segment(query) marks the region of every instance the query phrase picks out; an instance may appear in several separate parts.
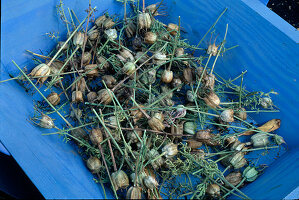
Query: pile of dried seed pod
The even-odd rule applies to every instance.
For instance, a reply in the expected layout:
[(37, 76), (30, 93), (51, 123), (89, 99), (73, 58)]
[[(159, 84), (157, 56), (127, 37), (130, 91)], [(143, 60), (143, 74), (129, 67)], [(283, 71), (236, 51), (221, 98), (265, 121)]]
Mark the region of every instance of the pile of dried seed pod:
[[(206, 197), (218, 199), (231, 195), (248, 198), (238, 189), (258, 178), (262, 168), (246, 158), (246, 154), (256, 150), (274, 149), (285, 142), (282, 137), (271, 133), (280, 127), (280, 119), (274, 119), (259, 127), (247, 121), (247, 112), (261, 112), (265, 109), (275, 111), (269, 93), (256, 92), (252, 95), (244, 88), (215, 74), (208, 64), (209, 60), (217, 59), (220, 53), (224, 53), (225, 39), (217, 45), (213, 43), (203, 49), (191, 45), (182, 39), (180, 19), (166, 25), (154, 18), (162, 13), (160, 3), (149, 5), (140, 10), (132, 2), (133, 12), (130, 18), (125, 15), (124, 20), (119, 20), (106, 13), (91, 21), (95, 11), (91, 7), (84, 21), (94, 26), (86, 32), (81, 22), (72, 21), (73, 27), (66, 41), (60, 41), (49, 57), (25, 76), (29, 80), (45, 88), (44, 99), (36, 106), (41, 115), (32, 117), (33, 122), (43, 128), (56, 128), (61, 135), (77, 144), (88, 169), (97, 176), (97, 180), (113, 190), (115, 197), (131, 199), (152, 198), (156, 199), (164, 197), (173, 198), (185, 197), (198, 199)], [(54, 124), (49, 110), (55, 108), (58, 113), (61, 107), (69, 113), (60, 116), (63, 120), (63, 124)], [(188, 177), (188, 181), (181, 181), (179, 186), (176, 178), (180, 176)], [(34, 54), (38, 59), (47, 58), (37, 54)], [(201, 56), (194, 56), (191, 51), (196, 51)], [(242, 78), (245, 72), (235, 80)], [(234, 95), (225, 96), (226, 92)]]

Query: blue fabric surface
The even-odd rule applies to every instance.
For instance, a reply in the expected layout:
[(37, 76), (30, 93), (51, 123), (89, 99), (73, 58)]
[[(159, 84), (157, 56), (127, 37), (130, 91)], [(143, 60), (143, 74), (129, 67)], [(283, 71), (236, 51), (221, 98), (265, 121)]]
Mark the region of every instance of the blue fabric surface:
[[(229, 24), (227, 39), (227, 48), (238, 43), (239, 47), (227, 52), (224, 56), (219, 59), (215, 68), (216, 72), (226, 78), (233, 77), (248, 69), (243, 85), (249, 90), (256, 90), (269, 91), (273, 89), (280, 94), (273, 97), (275, 104), (281, 109), (280, 113), (253, 114), (251, 115), (258, 123), (262, 123), (273, 118), (280, 118), (282, 122), (281, 128), (276, 132), (284, 137), (290, 150), (271, 165), (264, 174), (253, 183), (243, 189), (246, 194), (254, 199), (281, 199), (297, 187), (299, 174), (298, 169), (298, 152), (299, 124), (297, 120), (299, 113), (298, 105), (299, 75), (299, 47), (295, 42), (243, 2), (227, 0), (203, 0), (199, 1), (187, 0), (182, 1), (164, 0), (168, 16), (161, 19), (166, 23), (176, 22), (179, 15), (181, 16), (181, 24), (187, 32), (186, 36), (192, 44), (196, 44), (214, 22), (221, 12), (227, 7), (229, 9), (216, 26), (215, 33), (219, 34), (218, 38), (223, 38), (226, 24)], [(56, 135), (42, 137), (41, 133), (50, 132), (31, 125), (25, 120), (33, 114), (33, 107), (32, 98), (15, 82), (8, 82), (0, 85), (0, 106), (1, 110), (0, 119), (0, 140), (40, 191), (45, 198), (73, 199), (78, 198), (103, 198), (102, 191), (99, 185), (95, 184), (92, 176), (85, 166), (84, 162), (77, 153), (72, 145), (66, 144)], [(26, 49), (34, 52), (49, 51), (54, 47), (55, 42), (47, 37), (44, 33), (58, 31), (64, 38), (66, 32), (65, 27), (58, 18), (55, 7), (59, 1), (47, 0), (33, 0), (29, 1), (21, 0), (1, 1), (1, 80), (9, 78), (8, 72), (18, 72), (10, 60), (15, 60), (20, 67), (28, 66), (29, 70), (33, 65), (30, 54), (24, 53)], [(96, 16), (100, 15), (102, 11), (108, 9), (110, 13), (117, 13), (121, 17), (123, 13), (122, 4), (112, 0), (92, 0), (93, 4), (98, 10)], [(74, 9), (81, 21), (86, 15), (85, 10), (88, 6), (88, 1), (74, 0), (65, 0), (65, 7), (69, 7)], [(208, 36), (201, 46), (207, 47), (209, 40)], [(146, 1), (148, 4), (155, 1)]]

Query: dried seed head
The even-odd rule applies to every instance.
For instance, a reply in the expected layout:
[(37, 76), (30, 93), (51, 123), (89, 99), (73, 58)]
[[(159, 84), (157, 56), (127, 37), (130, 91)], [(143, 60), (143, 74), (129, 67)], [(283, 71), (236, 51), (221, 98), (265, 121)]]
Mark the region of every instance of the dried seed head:
[[(138, 142), (139, 141), (138, 138), (135, 133), (136, 132), (139, 137), (142, 138), (142, 133), (143, 135), (142, 131), (137, 131), (136, 129), (134, 133), (134, 131), (128, 131), (127, 134), (127, 138), (128, 140), (133, 142), (134, 143)], [(135, 129), (139, 127), (135, 126)]]
[(254, 147), (256, 148), (265, 147), (269, 144), (269, 140), (268, 138), (269, 136), (265, 133), (257, 133), (252, 136), (251, 137), (251, 142), (253, 146)]
[(147, 44), (154, 44), (156, 42), (157, 38), (157, 34), (152, 32), (146, 32), (144, 38), (144, 42)]
[(109, 30), (105, 30), (104, 32), (107, 39), (113, 40), (117, 39), (117, 35), (118, 37), (116, 29), (107, 29)]
[(105, 73), (109, 68), (109, 63), (105, 57), (101, 56), (100, 56), (98, 57), (97, 58), (97, 62), (99, 67), (98, 68), (101, 73)]
[(83, 64), (85, 65), (89, 64), (92, 58), (92, 56), (90, 52), (84, 52), (83, 56), (82, 54)]
[(106, 29), (109, 29), (113, 27), (115, 24), (116, 23), (112, 20), (114, 19), (111, 19), (109, 16), (108, 19), (107, 17), (103, 23), (103, 27)]
[(162, 82), (166, 83), (170, 83), (173, 79), (173, 72), (169, 70), (166, 69), (162, 74), (161, 78)]
[(134, 56), (130, 53), (131, 52), (125, 49), (123, 49), (118, 53), (127, 61), (132, 61), (133, 63), (134, 60)]
[(148, 175), (143, 171), (139, 173), (138, 173), (136, 178), (136, 176), (135, 172), (134, 174), (133, 172), (130, 176), (131, 181), (132, 181), (134, 184), (135, 180), (137, 177), (136, 184), (138, 186), (144, 186), (143, 181), (143, 179)]
[(136, 68), (135, 64), (132, 62), (127, 62), (122, 69), (123, 73), (124, 73), (129, 76), (133, 74), (135, 72)]
[(152, 130), (161, 131), (163, 131), (165, 128), (164, 124), (162, 123), (164, 122), (155, 117), (152, 117), (152, 118), (148, 120), (148, 124)]
[(99, 72), (97, 68), (98, 65), (96, 64), (88, 64), (90, 65), (86, 65), (85, 68), (85, 72), (88, 78), (94, 78), (99, 76)]
[(129, 22), (127, 24), (125, 31), (128, 38), (131, 38), (135, 35), (137, 27), (136, 26), (134, 22), (132, 21), (134, 20), (129, 20)]
[(220, 115), (220, 119), (225, 122), (233, 122), (234, 120), (234, 111), (232, 109), (228, 109), (223, 111), (222, 111)]
[(96, 157), (91, 156), (87, 161), (86, 163), (89, 170), (94, 174), (98, 173), (98, 171), (99, 173), (101, 168), (102, 164), (101, 166), (101, 161)]
[(263, 108), (268, 109), (266, 108), (271, 108), (273, 106), (273, 102), (272, 102), (271, 98), (267, 97), (264, 97), (259, 99), (259, 103)]
[(102, 89), (100, 90), (99, 90), (97, 94), (98, 94), (97, 100), (101, 103), (105, 105), (110, 104), (112, 101), (112, 97), (113, 95), (111, 90), (109, 89)]
[(139, 14), (138, 14), (137, 18), (138, 28), (141, 29), (149, 29), (151, 25), (151, 19), (149, 13), (141, 13)]
[(55, 92), (53, 92), (49, 94), (47, 98), (48, 101), (54, 106), (58, 105), (60, 102), (60, 96)]
[(237, 169), (241, 168), (247, 164), (247, 160), (244, 157), (244, 153), (242, 152), (237, 152), (235, 153), (229, 157), (228, 158), (228, 163), (236, 169)]
[(180, 91), (182, 87), (182, 80), (179, 78), (175, 78), (171, 81), (173, 82), (171, 83), (173, 88), (174, 88), (178, 87), (176, 91)]
[(146, 54), (144, 53), (146, 52), (138, 51), (135, 56), (135, 60), (138, 60), (137, 63), (141, 64), (146, 62), (148, 60), (149, 56)]
[(208, 46), (207, 53), (208, 54), (210, 55), (211, 54), (214, 56), (216, 56), (218, 52), (218, 46), (215, 45), (215, 43), (213, 44), (211, 44)]
[(131, 186), (127, 192), (126, 197), (126, 199), (142, 199), (142, 188), (137, 186)]
[(206, 77), (202, 79), (203, 84), (204, 82), (204, 87), (211, 89), (211, 90), (214, 89), (215, 81), (215, 75), (211, 74), (206, 75), (208, 76), (204, 76)]
[(193, 122), (185, 122), (184, 125), (184, 132), (186, 132), (186, 133), (194, 135), (195, 133), (196, 128), (196, 124)]
[(155, 161), (151, 162), (151, 164), (154, 170), (156, 170), (160, 168), (164, 163), (164, 159), (161, 157), (159, 157), (159, 154), (157, 150), (155, 149), (151, 149), (148, 153), (148, 159), (150, 160), (154, 160), (152, 159), (158, 158)]
[(86, 136), (86, 131), (85, 133), (84, 129), (80, 128), (76, 128), (76, 129), (71, 130), (71, 135), (76, 138), (79, 139), (85, 138)]
[(217, 108), (215, 107), (219, 106), (220, 102), (220, 99), (219, 98), (214, 91), (211, 90), (203, 99), (206, 104), (212, 108)]
[(158, 65), (161, 65), (167, 61), (168, 59), (166, 55), (167, 54), (165, 54), (161, 52), (156, 52), (154, 55), (153, 60), (154, 58), (153, 62)]
[(187, 67), (189, 68), (184, 68), (183, 73), (184, 81), (188, 84), (190, 84), (194, 82), (194, 77), (195, 77), (194, 73), (195, 73), (193, 68), (191, 68)]
[(196, 140), (201, 142), (209, 146), (215, 146), (220, 145), (220, 141), (215, 138), (217, 136), (213, 134), (212, 135), (211, 130), (207, 129), (208, 130), (199, 130), (194, 136), (194, 137)]
[(157, 5), (159, 3), (149, 5), (145, 8), (146, 12), (148, 12), (152, 14), (154, 16), (156, 16), (161, 15), (156, 11), (157, 9)]
[(84, 102), (83, 95), (84, 94), (80, 91), (73, 91), (72, 94), (72, 102), (75, 103)]
[(110, 89), (114, 87), (116, 83), (116, 80), (113, 76), (109, 75), (106, 75), (102, 76), (102, 79), (105, 83), (108, 88), (110, 88)]
[(98, 17), (95, 22), (95, 23), (98, 27), (102, 27), (104, 23), (107, 18), (106, 15), (101, 15), (103, 16)]
[(209, 184), (206, 190), (206, 193), (213, 198), (219, 198), (220, 196), (220, 187), (216, 184)]
[(103, 134), (100, 128), (96, 128), (92, 129), (90, 134), (89, 135), (90, 141), (93, 143), (91, 144), (98, 145), (103, 141)]
[(192, 140), (187, 140), (188, 146), (189, 147), (192, 149), (197, 149), (201, 147), (202, 146), (202, 142), (201, 142), (191, 139)]
[(194, 102), (195, 100), (195, 95), (192, 94), (194, 93), (190, 90), (189, 89), (186, 93), (186, 97), (189, 102)]
[[(50, 71), (50, 67), (46, 64), (42, 63), (43, 64), (40, 64), (33, 69), (29, 75), (30, 76), (34, 76), (32, 77), (39, 76), (47, 76), (49, 75), (51, 70)], [(39, 81), (42, 83), (44, 83), (48, 77), (43, 77), (39, 78)]]
[(82, 116), (82, 110), (78, 108), (75, 108), (75, 109), (71, 111), (70, 117), (76, 119), (78, 116), (79, 120)]
[(43, 114), (41, 119), (40, 120), (39, 124), (38, 125), (43, 128), (51, 129), (55, 127), (54, 120), (53, 122), (52, 118), (47, 115)]
[(167, 31), (172, 35), (175, 36), (178, 32), (179, 28), (178, 25), (171, 23), (169, 23), (167, 27)]
[(177, 155), (178, 153), (178, 145), (173, 143), (170, 143), (166, 145), (162, 148), (162, 151), (165, 155), (166, 158), (171, 158)]
[[(237, 171), (238, 172), (233, 172), (229, 174), (226, 176), (225, 177), (225, 178), (231, 185), (236, 186), (242, 181), (242, 176), (241, 172)], [(228, 184), (225, 184), (226, 187), (231, 188)]]
[(241, 108), (235, 113), (235, 117), (236, 116), (241, 119), (244, 120), (248, 119), (247, 118), (246, 108), (245, 110), (245, 108)]
[(162, 86), (161, 87), (161, 92), (164, 94), (168, 93), (169, 94), (165, 97), (171, 99), (173, 96), (173, 92), (171, 92), (171, 89), (166, 85)]
[(82, 47), (84, 43), (85, 39), (85, 34), (82, 32), (78, 32), (74, 35), (73, 39), (73, 43), (75, 46), (79, 46)]
[[(65, 66), (62, 70), (63, 64), (64, 66), (64, 62), (58, 61), (53, 61), (51, 65), (49, 66), (50, 68), (50, 73), (53, 74), (59, 74), (60, 69), (62, 73), (63, 71), (64, 73)], [(50, 61), (47, 61), (46, 64), (48, 65)]]
[(238, 141), (238, 138), (235, 136), (231, 136), (226, 138), (225, 139), (226, 145), (228, 146), (232, 144), (237, 141)]
[(243, 176), (246, 180), (248, 182), (253, 182), (258, 177), (259, 173), (255, 168), (255, 167), (248, 166), (243, 172)]
[[(64, 45), (65, 41), (62, 41), (58, 42), (58, 43), (56, 47), (57, 52), (63, 45)], [(62, 51), (66, 51), (68, 49), (69, 45), (67, 44), (63, 47)]]
[(240, 151), (244, 149), (242, 148), (244, 148), (246, 144), (245, 143), (241, 143), (241, 142), (237, 140), (238, 141), (236, 141), (231, 145), (230, 149), (233, 151)]
[(153, 189), (157, 187), (158, 187), (159, 184), (158, 183), (156, 179), (152, 176), (147, 176), (143, 178), (143, 182), (144, 184), (147, 188), (152, 190)]
[(95, 101), (97, 97), (97, 93), (95, 92), (89, 92), (87, 95), (88, 102), (90, 103), (94, 101), (94, 99)]
[[(135, 123), (139, 120), (144, 116), (143, 114), (138, 107), (132, 107), (130, 111), (130, 115), (132, 116), (134, 123)], [(144, 106), (140, 104), (139, 107), (144, 108)]]
[(127, 175), (124, 171), (120, 170), (119, 171), (112, 173), (111, 177), (113, 185), (114, 185), (115, 190), (124, 189), (129, 186), (129, 179)]
[(100, 35), (98, 30), (96, 29), (93, 30), (89, 32), (88, 33), (88, 39), (92, 41), (97, 40), (97, 39), (99, 36)]

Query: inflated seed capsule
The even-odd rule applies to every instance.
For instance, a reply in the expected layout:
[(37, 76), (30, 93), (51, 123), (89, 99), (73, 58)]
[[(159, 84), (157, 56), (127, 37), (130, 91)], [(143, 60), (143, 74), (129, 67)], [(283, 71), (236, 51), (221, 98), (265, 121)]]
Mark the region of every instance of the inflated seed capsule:
[(60, 102), (60, 96), (55, 92), (53, 92), (49, 94), (47, 98), (48, 101), (54, 106), (58, 105)]
[(233, 122), (234, 120), (234, 111), (231, 109), (227, 109), (223, 111), (222, 111), (220, 115), (220, 119), (225, 122)]
[(101, 167), (101, 165), (102, 167), (101, 162), (97, 157), (91, 156), (87, 161), (86, 163), (89, 170), (94, 174), (98, 173), (99, 172), (100, 172)]
[(272, 102), (271, 98), (267, 97), (264, 97), (259, 99), (259, 103), (263, 108), (268, 109), (266, 108), (271, 108), (273, 106), (273, 102)]
[(119, 170), (119, 171), (112, 173), (111, 176), (112, 182), (114, 186), (115, 190), (124, 189), (129, 186), (129, 179), (127, 175), (123, 170)]
[(84, 94), (80, 91), (73, 91), (72, 94), (72, 102), (75, 103), (84, 102), (83, 95)]
[(82, 110), (78, 108), (75, 108), (75, 109), (71, 111), (70, 116), (72, 118), (76, 119), (78, 116), (79, 120), (82, 116)]
[(151, 25), (151, 19), (149, 13), (141, 13), (139, 14), (138, 14), (137, 18), (138, 28), (141, 29), (149, 29)]
[(173, 79), (173, 72), (170, 70), (167, 69), (163, 71), (161, 78), (162, 82), (166, 83), (170, 83)]
[(131, 186), (127, 192), (126, 197), (126, 199), (141, 199), (142, 197), (142, 188), (137, 186)]
[(237, 112), (235, 112), (235, 116), (236, 116), (241, 119), (244, 120), (248, 119), (247, 118), (247, 116), (246, 109), (244, 108), (239, 108)]
[(95, 29), (89, 32), (88, 33), (88, 39), (92, 41), (96, 40), (99, 36), (100, 35), (98, 29)]
[(143, 182), (145, 186), (149, 189), (153, 189), (157, 187), (158, 187), (159, 184), (158, 183), (156, 179), (152, 176), (147, 176), (143, 178)]
[(195, 133), (196, 128), (196, 124), (193, 122), (185, 122), (184, 125), (184, 132), (186, 132), (186, 133), (194, 135)]
[(117, 35), (118, 37), (116, 29), (107, 29), (109, 30), (105, 30), (104, 32), (107, 39), (113, 40), (117, 39)]
[(124, 73), (129, 76), (130, 75), (131, 75), (135, 72), (136, 68), (135, 64), (132, 62), (127, 62), (122, 69), (123, 73)]
[(186, 93), (186, 97), (189, 102), (194, 102), (195, 100), (195, 96), (194, 96), (192, 91), (190, 90), (189, 89)]
[(44, 83), (44, 81), (46, 81), (48, 77), (46, 76), (50, 75), (51, 69), (50, 71), (50, 67), (46, 64), (42, 63), (43, 64), (40, 64), (34, 68), (33, 69), (28, 75), (33, 77), (38, 76), (44, 76), (46, 77), (42, 77), (38, 79), (40, 81), (38, 82)]
[(126, 27), (125, 31), (128, 38), (131, 38), (135, 35), (137, 28), (134, 22), (132, 21), (134, 20), (129, 20)]
[[(226, 177), (225, 175), (225, 178), (231, 185), (236, 186), (242, 181), (242, 175), (240, 171), (235, 171), (237, 172), (233, 172), (229, 173)], [(231, 188), (229, 185), (230, 184), (225, 183), (225, 186)]]
[(82, 54), (83, 64), (85, 65), (89, 64), (92, 58), (92, 56), (90, 52), (84, 52), (83, 56)]
[(40, 122), (38, 124), (40, 127), (50, 129), (54, 128), (55, 126), (53, 119), (47, 115), (43, 114), (41, 120), (40, 118)]
[(177, 155), (178, 153), (178, 145), (173, 143), (170, 143), (166, 145), (162, 148), (162, 152), (164, 153), (166, 158), (171, 158)]
[(89, 134), (90, 141), (93, 143), (91, 144), (98, 145), (103, 141), (103, 134), (100, 128), (94, 128), (90, 131), (92, 132)]
[(107, 87), (111, 89), (112, 88), (114, 87), (116, 83), (116, 79), (111, 75), (105, 75), (101, 77), (103, 78), (102, 79), (105, 83)]
[(180, 91), (183, 85), (182, 84), (182, 80), (179, 78), (174, 78), (171, 83), (173, 88), (174, 88), (178, 87), (176, 91)]
[(209, 184), (206, 190), (206, 192), (210, 197), (215, 198), (219, 198), (220, 196), (220, 187), (216, 184)]
[(256, 169), (255, 167), (248, 166), (248, 168), (247, 166), (243, 172), (243, 176), (246, 180), (248, 182), (253, 182), (258, 177), (259, 173)]
[(98, 27), (102, 27), (103, 25), (103, 24), (107, 18), (106, 15), (101, 15), (103, 16), (98, 17), (95, 22), (95, 23)]
[(251, 137), (251, 142), (253, 146), (254, 147), (256, 148), (265, 147), (269, 144), (269, 140), (268, 138), (269, 136), (265, 133), (257, 133), (252, 136)]
[(220, 102), (220, 99), (219, 98), (214, 91), (211, 90), (210, 92), (206, 94), (206, 95), (203, 99), (205, 103), (209, 106), (213, 108), (217, 108), (215, 107), (219, 106)]
[(86, 65), (85, 68), (85, 72), (88, 78), (94, 78), (99, 76), (99, 72), (97, 68), (98, 65), (96, 64), (88, 64), (90, 65)]
[(134, 61), (134, 57), (131, 52), (126, 49), (121, 49), (123, 50), (119, 51), (119, 55), (124, 58), (124, 59), (128, 61), (132, 61), (133, 62)]
[(102, 89), (100, 90), (99, 90), (97, 94), (98, 94), (97, 100), (101, 103), (105, 105), (110, 104), (112, 101), (112, 95), (113, 95), (111, 90), (109, 89)]
[(87, 95), (87, 98), (89, 103), (94, 102), (92, 101), (96, 100), (97, 96), (97, 93), (95, 92), (91, 92), (93, 91), (89, 92)]
[(170, 32), (171, 35), (175, 36), (178, 32), (179, 28), (178, 25), (171, 23), (169, 23), (167, 27), (167, 31)]
[(156, 42), (157, 38), (157, 34), (152, 32), (146, 32), (144, 38), (144, 42), (147, 44), (154, 44)]
[(165, 117), (161, 118), (158, 113), (157, 114), (156, 112), (152, 118), (148, 120), (148, 124), (152, 130), (161, 131), (162, 131), (166, 128), (165, 127), (163, 123), (164, 118)]
[(73, 40), (73, 44), (76, 46), (81, 46), (79, 47), (83, 46), (85, 40), (85, 36), (83, 32), (78, 32), (74, 35)]

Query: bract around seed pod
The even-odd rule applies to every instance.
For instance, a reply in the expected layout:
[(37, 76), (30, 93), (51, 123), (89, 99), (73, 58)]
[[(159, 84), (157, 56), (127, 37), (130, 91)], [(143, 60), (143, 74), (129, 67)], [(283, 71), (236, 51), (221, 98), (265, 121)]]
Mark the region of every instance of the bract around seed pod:
[[(238, 172), (233, 172), (229, 173), (226, 177), (225, 175), (225, 178), (231, 185), (236, 186), (242, 181), (242, 176), (241, 172), (237, 171)], [(225, 186), (229, 188), (232, 188), (228, 185), (230, 184), (225, 183)]]
[(55, 125), (53, 119), (47, 115), (43, 114), (41, 120), (40, 118), (40, 122), (38, 124), (40, 127), (50, 129), (55, 128)]
[(130, 75), (131, 75), (135, 72), (136, 68), (135, 64), (132, 62), (127, 62), (122, 69), (123, 73), (124, 73), (129, 76)]
[(142, 188), (137, 186), (131, 186), (127, 192), (126, 197), (126, 199), (141, 199), (142, 197)]
[(157, 34), (152, 32), (146, 32), (144, 38), (144, 42), (147, 44), (154, 44), (156, 42), (157, 38)]
[[(128, 140), (134, 143), (138, 142), (139, 141), (137, 135), (136, 137), (136, 133), (139, 137), (140, 138), (142, 138), (143, 133), (142, 132), (142, 131), (135, 130), (135, 132), (133, 131), (128, 131), (126, 135)], [(139, 127), (135, 126), (135, 129)]]
[(101, 103), (105, 105), (109, 104), (113, 101), (112, 100), (113, 95), (111, 90), (109, 89), (102, 89), (100, 90), (99, 90), (97, 94), (98, 94), (97, 100)]
[(138, 14), (137, 18), (138, 28), (141, 29), (149, 29), (151, 26), (151, 19), (149, 13), (141, 13), (139, 14)]
[(233, 122), (234, 120), (234, 111), (231, 109), (227, 109), (223, 111), (222, 111), (220, 115), (220, 119), (225, 122)]
[(80, 91), (73, 91), (72, 94), (72, 101), (73, 103), (77, 103), (84, 102), (83, 95), (84, 94)]
[(91, 172), (91, 173), (95, 174), (99, 172), (100, 172), (101, 166), (102, 168), (101, 161), (96, 157), (93, 156), (89, 158), (86, 163), (88, 168)]
[(206, 190), (206, 192), (210, 197), (215, 198), (220, 197), (220, 187), (216, 184), (209, 184)]
[(166, 158), (171, 158), (177, 155), (178, 153), (178, 145), (173, 143), (170, 143), (166, 145), (162, 148), (162, 152), (164, 153)]
[(40, 64), (34, 68), (33, 69), (28, 75), (29, 76), (35, 77), (36, 76), (46, 76), (46, 77), (37, 78), (40, 83), (44, 83), (47, 79), (48, 77), (47, 76), (50, 75), (50, 71), (51, 71), (49, 66), (47, 64), (41, 63), (43, 64)]
[(109, 29), (104, 31), (105, 35), (106, 38), (112, 40), (118, 39), (116, 38), (118, 37), (116, 29)]
[(150, 13), (154, 16), (156, 16), (160, 15), (157, 10), (158, 7), (156, 6), (160, 3), (159, 2), (155, 4), (151, 4), (146, 7), (145, 10)]
[(98, 145), (103, 141), (103, 134), (100, 128), (96, 128), (92, 129), (90, 134), (89, 135), (90, 141), (93, 143), (91, 144)]
[(47, 98), (48, 101), (54, 106), (58, 105), (60, 102), (60, 96), (55, 92), (53, 92), (49, 94)]
[(265, 147), (269, 144), (269, 140), (268, 138), (269, 136), (265, 133), (256, 133), (255, 135), (251, 136), (251, 142), (253, 146), (254, 147), (256, 148)]
[(79, 47), (83, 46), (85, 40), (85, 36), (83, 32), (78, 32), (74, 35), (73, 40), (73, 44), (76, 46), (81, 46)]
[(103, 78), (102, 79), (105, 83), (108, 88), (112, 89), (116, 84), (116, 79), (111, 75), (105, 75), (101, 77)]
[(255, 167), (248, 166), (243, 172), (243, 176), (246, 180), (248, 182), (253, 182), (258, 177), (259, 173), (255, 168)]
[(129, 179), (127, 175), (123, 170), (120, 170), (111, 174), (112, 184), (113, 184), (116, 191), (120, 189), (124, 189), (129, 186)]
[(204, 83), (204, 87), (208, 88), (212, 90), (214, 89), (215, 81), (215, 75), (213, 74), (209, 74), (203, 79), (202, 80)]
[(195, 133), (196, 128), (197, 128), (195, 123), (193, 122), (185, 122), (184, 125), (184, 132), (190, 134), (194, 135)]
[(153, 59), (154, 59), (153, 62), (158, 65), (161, 65), (167, 61), (168, 59), (165, 53), (159, 52), (155, 52)]

